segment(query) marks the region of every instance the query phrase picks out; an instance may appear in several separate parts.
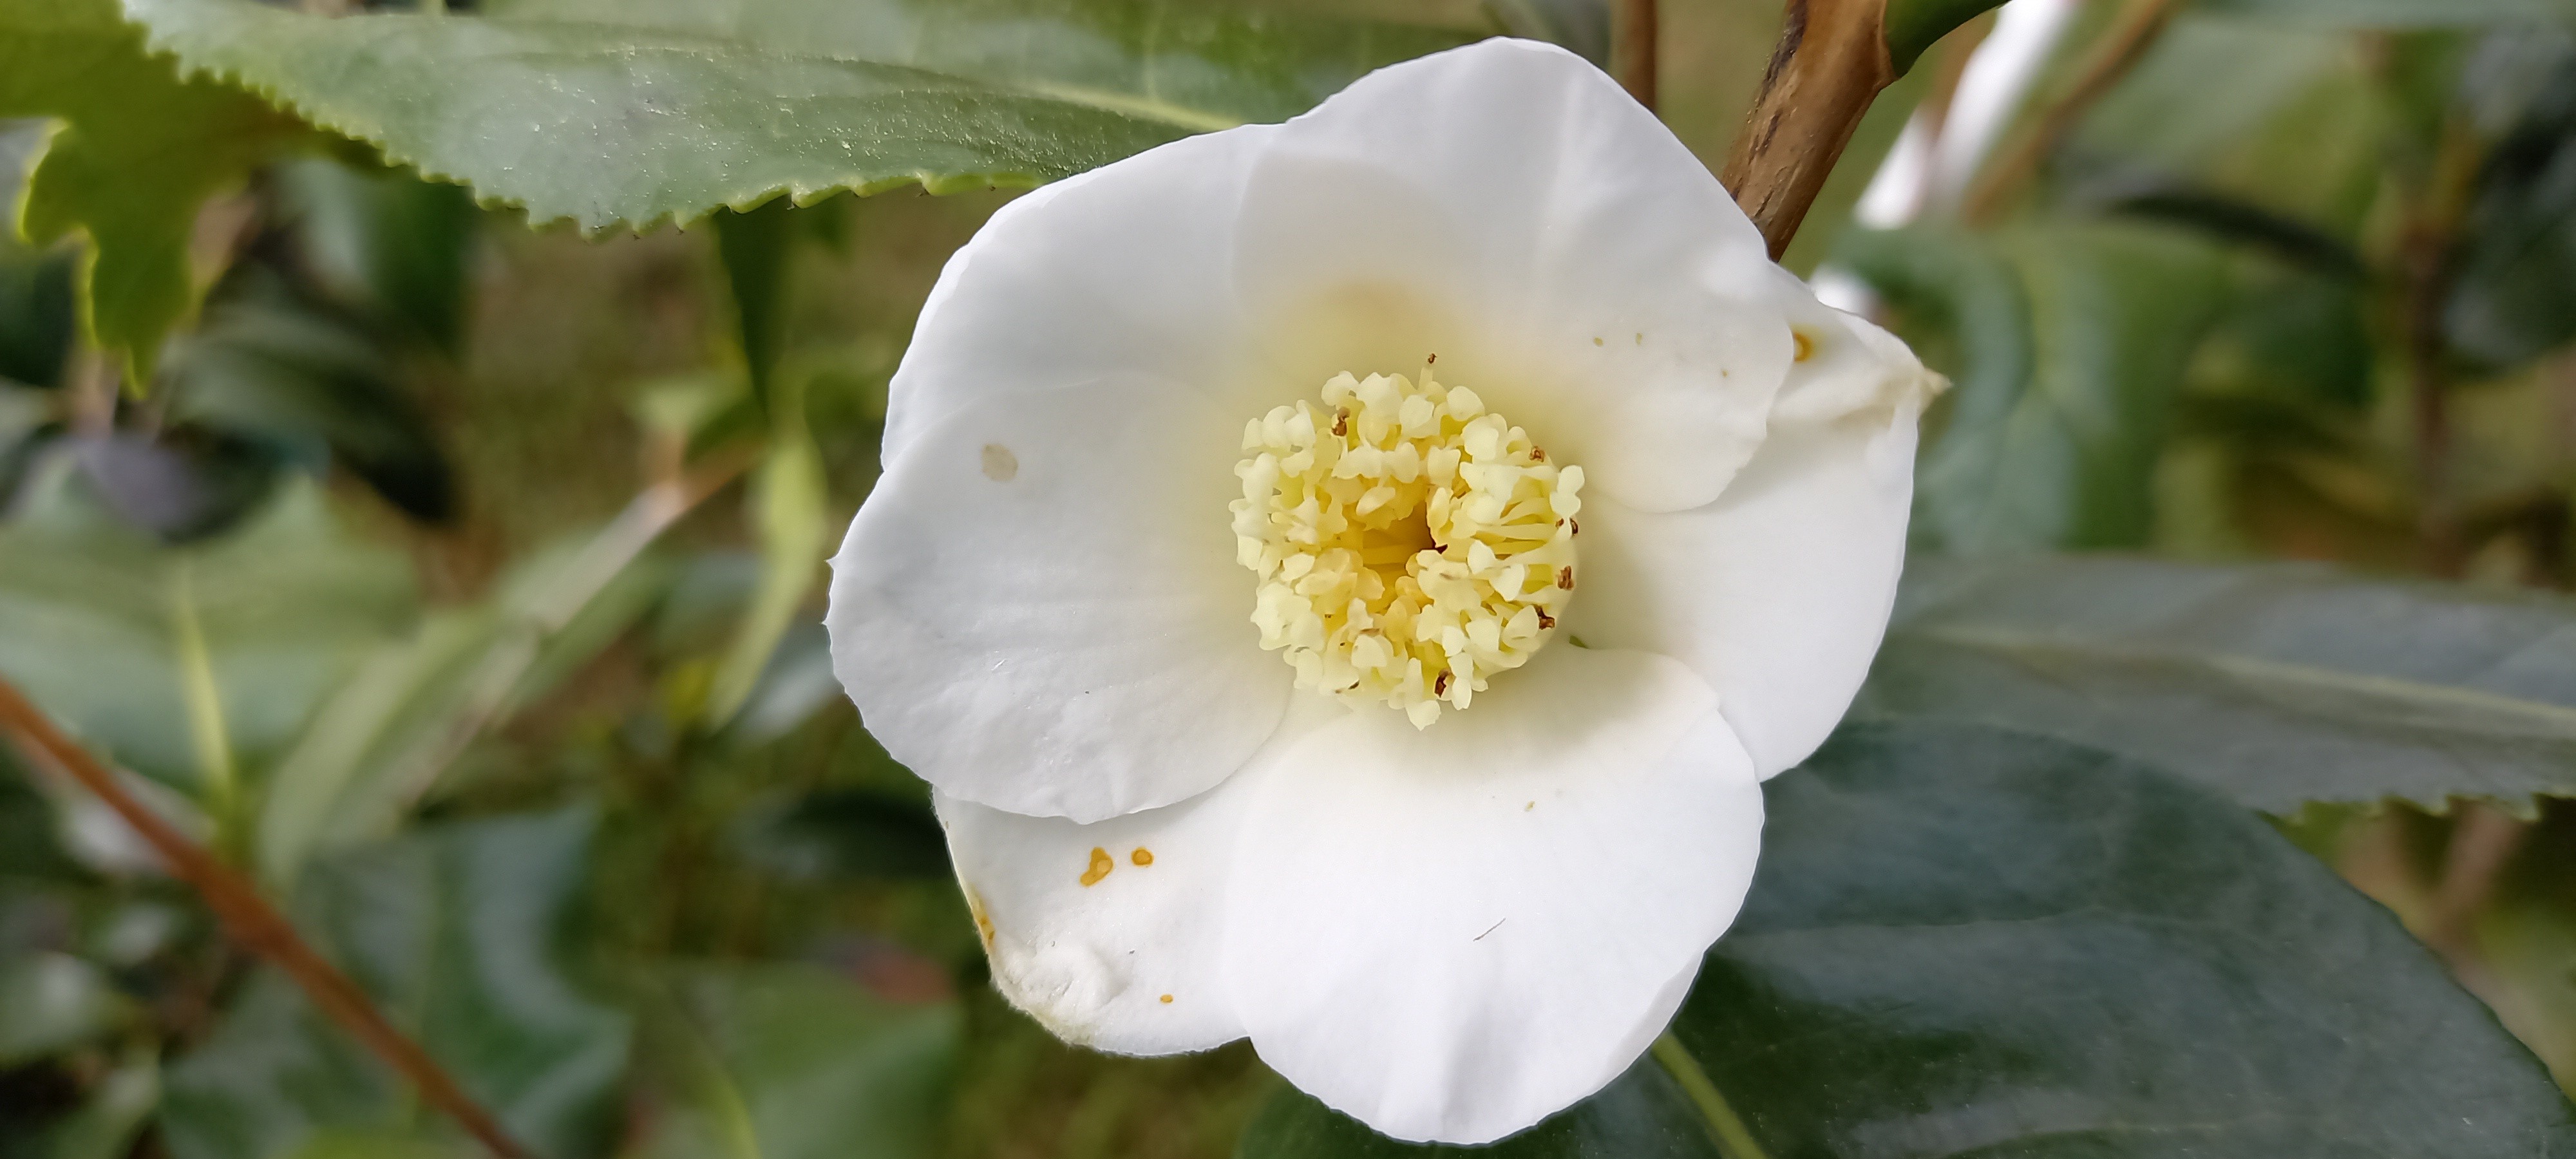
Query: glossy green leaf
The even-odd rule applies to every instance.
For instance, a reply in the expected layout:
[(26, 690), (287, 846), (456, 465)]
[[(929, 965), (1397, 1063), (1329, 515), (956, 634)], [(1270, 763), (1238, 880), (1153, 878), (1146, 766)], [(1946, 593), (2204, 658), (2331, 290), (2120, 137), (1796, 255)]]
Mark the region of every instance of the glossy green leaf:
[(2048, 558), (1975, 564), (1913, 559), (1886, 645), (1853, 711), (1854, 719), (1921, 717), (1988, 724), (2078, 741), (2194, 778), (2252, 808), (2288, 815), (2310, 801), (2368, 804), (2395, 797), (2440, 811), (2452, 797), (2484, 797), (2520, 811), (2534, 795), (2576, 795), (2576, 601), (2535, 592), (2370, 580), (2311, 565), (2213, 566), (2131, 559)]
[(121, 22), (114, 0), (0, 0), (0, 117), (47, 117), (62, 124), (46, 146), (14, 215), (19, 230), (40, 244), (77, 232), (92, 240), (80, 277), (84, 317), (100, 344), (125, 352), (135, 381), (148, 380), (160, 340), (194, 304), (188, 247), (200, 203), (238, 184), (249, 170), (298, 138), (300, 129), (259, 102), (218, 83), (180, 80), (170, 62), (145, 55), (141, 33)]
[[(298, 895), (299, 924), (517, 1138), (546, 1156), (595, 1154), (615, 1116), (615, 1086), (628, 1065), (629, 1021), (573, 984), (561, 959), (585, 882), (594, 818), (577, 810), (437, 827), (318, 864)], [(290, 1154), (331, 1130), (368, 1130), (415, 1121), (423, 1138), (447, 1138), (451, 1127), (413, 1111), (416, 1099), (346, 1034), (320, 1017), (284, 978), (263, 968), (202, 1044), (168, 1069), (162, 1129), (174, 1159), (261, 1159)]]
[[(256, 762), (285, 745), (363, 650), (402, 631), (416, 608), (409, 568), (398, 554), (348, 537), (316, 488), (292, 485), (250, 522), (224, 538), (182, 548), (167, 548), (105, 516), (69, 477), (56, 477), (14, 521), (0, 526), (0, 673), (119, 762), (172, 783), (187, 784), (204, 775), (204, 755), (190, 725), (192, 710), (216, 708), (226, 745), (240, 762)], [(193, 704), (185, 630), (192, 619), (203, 644), (214, 705)]]
[(2216, 252), (2193, 239), (2166, 231), (2110, 226), (2033, 226), (1982, 238), (1933, 228), (1849, 234), (1836, 257), (1900, 308), (1955, 381), (1946, 422), (1921, 455), (1914, 536), (1924, 545), (1957, 552), (2142, 545), (2152, 528), (2152, 477), (2171, 403), (2187, 361), (2224, 297), (2228, 285)]
[(956, 1003), (897, 1004), (872, 996), (851, 979), (812, 967), (773, 965), (755, 968), (685, 970), (668, 977), (646, 1029), (649, 1052), (660, 1070), (665, 1099), (637, 1153), (638, 1159), (840, 1159), (843, 1155), (911, 1159), (938, 1154), (938, 1133), (963, 1023)]
[(488, 17), (379, 14), (328, 20), (246, 0), (127, 0), (126, 10), (193, 71), (216, 73), (279, 101), (320, 126), (379, 145), (389, 159), (471, 187), (481, 198), (525, 207), (532, 220), (570, 219), (589, 229), (693, 219), (720, 207), (747, 209), (783, 192), (804, 203), (844, 188), (868, 192), (917, 183), (935, 191), (1045, 182), (1196, 132), (1295, 114), (1373, 67), (1460, 42), (1456, 31), (1206, 7), (1177, 0), (977, 0), (973, 2), (764, 0), (714, 7), (678, 0), (519, 0), (490, 4)]
[[(2536, 1060), (2389, 915), (2240, 806), (2188, 781), (2062, 742), (1959, 725), (1849, 728), (1806, 766), (1767, 783), (1763, 857), (1742, 916), (1712, 951), (1671, 1030), (1680, 1064), (1665, 1067), (1718, 1118), (1735, 1117), (1769, 1159), (1911, 1159), (1928, 1156), (2118, 1159), (2193, 1155), (2531, 1157), (2576, 1149), (2576, 1113)], [(1645, 1140), (1613, 1150), (1586, 1144), (1579, 1125), (1641, 1100), (1635, 1071), (1602, 1096), (1490, 1151), (1499, 1159), (1615, 1155), (1636, 1159), (1728, 1154), (1673, 1128), (1669, 1096), (1620, 1125)], [(1429, 1154), (1322, 1125), (1322, 1111), (1272, 1109), (1244, 1142), (1243, 1159)]]
[(2209, 13), (2271, 21), (2343, 28), (2440, 28), (2562, 20), (2572, 14), (2567, 0), (2200, 0), (2199, 7)]

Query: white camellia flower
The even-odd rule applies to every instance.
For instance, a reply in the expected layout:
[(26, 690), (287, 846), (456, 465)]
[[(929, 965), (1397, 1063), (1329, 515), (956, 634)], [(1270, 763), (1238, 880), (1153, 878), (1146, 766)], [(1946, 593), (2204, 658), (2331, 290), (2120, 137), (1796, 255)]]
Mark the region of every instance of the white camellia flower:
[(1892, 336), (1815, 302), (1691, 153), (1597, 69), (1554, 46), (1494, 40), (1377, 71), (1301, 118), (1190, 138), (1030, 193), (1005, 207), (945, 268), (890, 390), (881, 479), (836, 558), (829, 618), (837, 673), (886, 750), (930, 782), (1001, 992), (1064, 1039), (1123, 1054), (1192, 1052), (1248, 1035), (1267, 1064), (1326, 1103), (1400, 1139), (1479, 1143), (1522, 1129), (1605, 1085), (1652, 1043), (1746, 895), (1760, 839), (1762, 779), (1804, 759), (1844, 712), (1881, 637), (1899, 572), (1918, 412), (1937, 382)]

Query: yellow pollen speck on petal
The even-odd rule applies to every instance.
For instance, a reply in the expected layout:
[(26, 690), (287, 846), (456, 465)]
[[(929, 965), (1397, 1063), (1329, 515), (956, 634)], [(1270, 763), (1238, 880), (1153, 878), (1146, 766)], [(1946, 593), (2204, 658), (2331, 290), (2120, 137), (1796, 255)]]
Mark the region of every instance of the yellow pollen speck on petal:
[(1252, 616), (1265, 649), (1281, 652), (1301, 688), (1401, 709), (1417, 728), (1435, 723), (1444, 708), (1465, 710), (1493, 675), (1520, 667), (1549, 639), (1571, 596), (1583, 468), (1559, 462), (1470, 389), (1443, 385), (1426, 369), (1418, 384), (1402, 375), (1339, 375), (1324, 384), (1320, 401), (1278, 407), (1245, 423), (1237, 474), (1243, 493), (1231, 506), (1238, 562), (1258, 577)]
[(1114, 862), (1104, 848), (1094, 847), (1090, 852), (1088, 865), (1084, 873), (1079, 877), (1080, 884), (1087, 888), (1095, 885), (1110, 874), (1114, 868)]
[(996, 929), (987, 912), (979, 893), (970, 886), (964, 888), (965, 898), (981, 941), (988, 955), (995, 948)]
[(1152, 865), (1155, 859), (1150, 850), (1142, 847), (1137, 847), (1132, 851), (1130, 859), (1134, 865), (1141, 867)]
[(1166, 993), (1159, 996), (1159, 1001), (1164, 1004), (1171, 1004), (1174, 1000), (1174, 995)]
[(987, 478), (997, 482), (1007, 482), (1016, 477), (1019, 465), (1016, 455), (1006, 447), (997, 443), (987, 443), (980, 449), (980, 469)]
[(1604, 345), (1604, 339), (1595, 335), (1592, 340), (1594, 345), (1597, 347)]

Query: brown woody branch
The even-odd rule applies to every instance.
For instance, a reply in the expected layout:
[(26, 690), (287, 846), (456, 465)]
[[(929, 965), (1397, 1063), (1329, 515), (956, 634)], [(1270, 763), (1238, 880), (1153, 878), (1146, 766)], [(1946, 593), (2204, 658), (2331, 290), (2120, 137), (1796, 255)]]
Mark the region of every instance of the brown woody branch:
[(1657, 109), (1659, 33), (1657, 0), (1619, 0), (1614, 16), (1612, 60), (1618, 81), (1638, 102), (1651, 111)]
[(1789, 0), (1783, 34), (1720, 178), (1764, 236), (1775, 261), (1784, 253), (1873, 99), (1897, 76), (1887, 42), (1885, 0)]
[(107, 768), (54, 727), (51, 721), (6, 680), (0, 680), (0, 728), (9, 732), (29, 759), (59, 769), (109, 806), (149, 844), (177, 876), (202, 895), (234, 942), (283, 971), (319, 1008), (414, 1085), (426, 1101), (452, 1118), (499, 1159), (530, 1159), (530, 1154), (509, 1138), (492, 1115), (468, 1096), (425, 1050), (384, 1019), (361, 988), (302, 939), (290, 922), (246, 880), (141, 802)]

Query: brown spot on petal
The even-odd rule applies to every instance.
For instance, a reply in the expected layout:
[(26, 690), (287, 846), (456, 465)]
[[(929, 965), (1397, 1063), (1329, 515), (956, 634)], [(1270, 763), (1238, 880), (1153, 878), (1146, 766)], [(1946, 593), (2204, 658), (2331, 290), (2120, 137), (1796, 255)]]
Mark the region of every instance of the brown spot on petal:
[(997, 443), (988, 443), (983, 446), (980, 453), (981, 471), (987, 478), (997, 482), (1007, 482), (1015, 478), (1020, 466), (1015, 454), (1009, 448)]
[(1107, 877), (1114, 870), (1114, 862), (1104, 848), (1094, 847), (1090, 852), (1088, 867), (1079, 879), (1084, 888), (1091, 887)]
[(1132, 852), (1130, 858), (1133, 864), (1140, 867), (1152, 865), (1155, 859), (1151, 851), (1143, 847), (1137, 847)]

